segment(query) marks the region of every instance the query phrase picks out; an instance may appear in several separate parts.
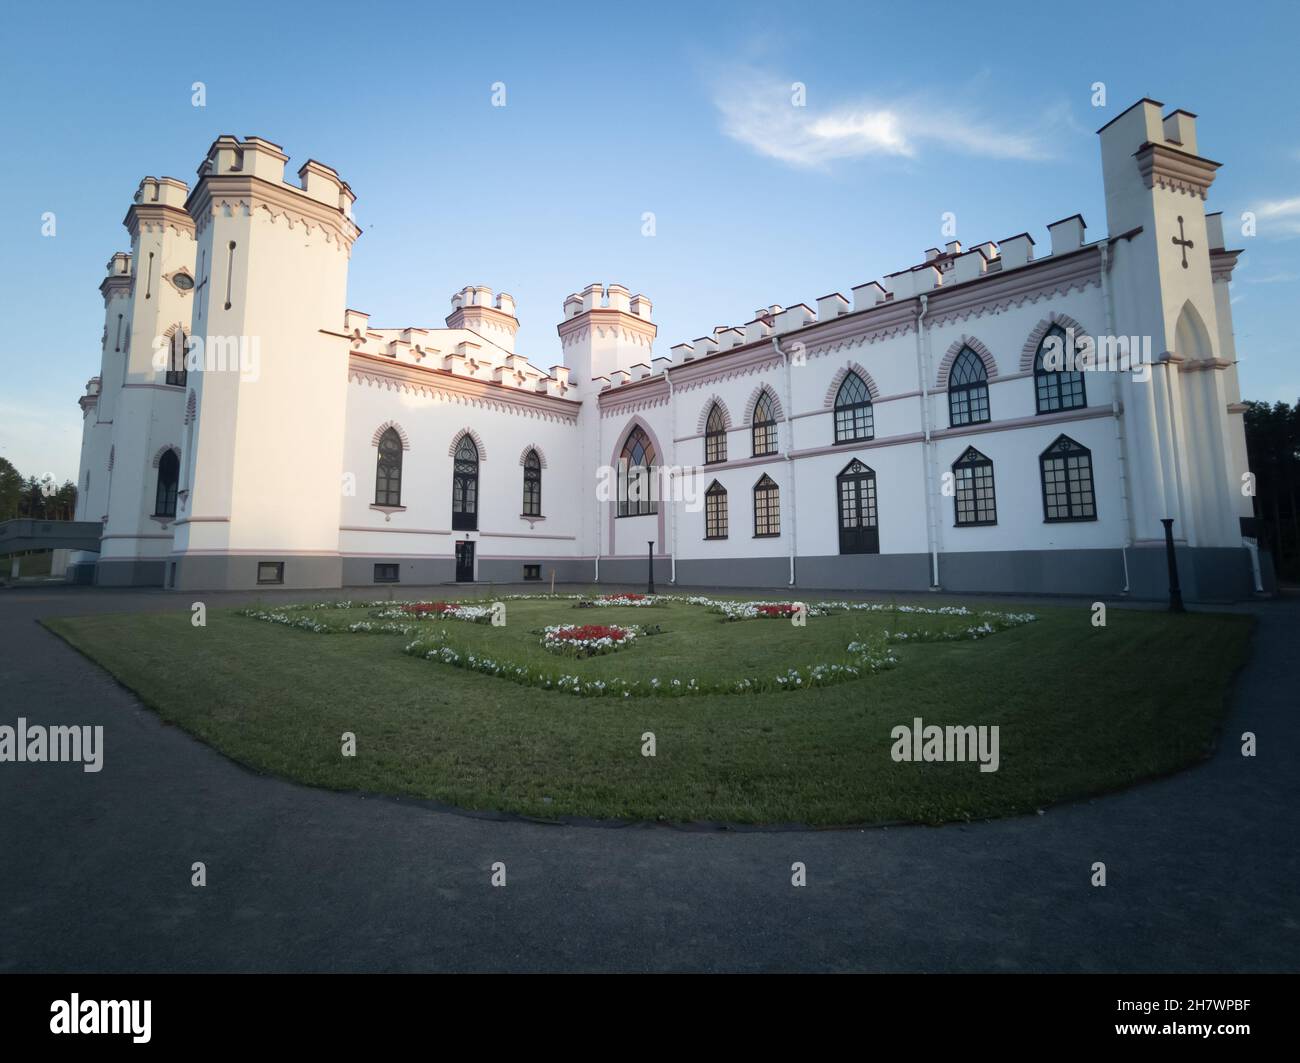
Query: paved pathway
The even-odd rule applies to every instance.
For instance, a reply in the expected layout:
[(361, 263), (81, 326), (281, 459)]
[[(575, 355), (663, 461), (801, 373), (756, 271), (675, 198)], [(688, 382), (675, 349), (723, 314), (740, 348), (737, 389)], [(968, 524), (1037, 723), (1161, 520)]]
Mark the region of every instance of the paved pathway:
[[(34, 622), (38, 616), (185, 607), (167, 593), (34, 588), (0, 591), (0, 720), (106, 724), (106, 770), (90, 775), (75, 765), (0, 764), (0, 971), (703, 970), (1300, 970), (1300, 723), (1300, 601), (1264, 602), (1251, 662), (1241, 679), (1225, 735), (1259, 734), (1259, 757), (1244, 761), (1234, 740), (1202, 767), (1115, 796), (1049, 809), (1045, 815), (964, 826), (807, 832), (693, 831), (647, 826), (557, 826), (436, 811), (416, 803), (323, 792), (251, 774), (142, 708), (130, 693)], [(1109, 886), (1092, 889), (1088, 870), (1095, 859), (1108, 864)], [(796, 859), (808, 865), (808, 887), (791, 888), (789, 868)], [(207, 863), (208, 887), (191, 888), (189, 867), (197, 859)], [(507, 888), (488, 885), (494, 861), (507, 864)]]

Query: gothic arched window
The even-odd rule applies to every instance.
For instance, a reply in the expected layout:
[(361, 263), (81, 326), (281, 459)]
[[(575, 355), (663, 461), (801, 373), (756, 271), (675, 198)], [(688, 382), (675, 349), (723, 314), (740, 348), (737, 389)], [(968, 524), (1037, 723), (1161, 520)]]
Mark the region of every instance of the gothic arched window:
[(391, 427), (384, 432), (379, 441), (377, 451), (375, 498), (375, 506), (399, 507), (401, 503), (401, 486), (403, 450), (400, 436), (396, 429)]
[(991, 525), (997, 523), (996, 502), (993, 462), (974, 448), (970, 446), (953, 465), (955, 496), (955, 523), (959, 526)]
[(452, 513), (452, 530), (477, 530), (477, 510), (479, 454), (473, 439), (467, 434), (461, 438), (454, 455)]
[(715, 480), (705, 492), (706, 539), (726, 539), (728, 535), (728, 520), (727, 491)]
[(618, 513), (620, 517), (657, 513), (657, 490), (655, 486), (655, 470), (656, 454), (653, 444), (641, 426), (634, 426), (628, 434), (620, 455), (618, 470)]
[(1045, 520), (1049, 522), (1086, 521), (1097, 519), (1090, 450), (1062, 434), (1052, 445), (1039, 456)]
[(179, 457), (175, 450), (167, 449), (159, 459), (154, 517), (174, 518), (176, 514), (178, 481), (179, 477)]
[(780, 533), (780, 499), (779, 486), (765, 473), (758, 481), (753, 490), (754, 512), (754, 537), (778, 537)]
[(856, 372), (849, 372), (844, 379), (836, 395), (834, 410), (835, 426), (834, 440), (836, 444), (869, 440), (874, 437), (873, 410), (869, 391), (866, 384)]
[(950, 425), (954, 427), (990, 421), (987, 374), (983, 361), (970, 347), (963, 347), (953, 363), (949, 376)]
[(714, 403), (708, 415), (705, 432), (705, 464), (724, 463), (727, 459), (727, 434), (724, 416), (719, 405)]
[(185, 386), (187, 381), (186, 359), (187, 347), (187, 337), (184, 329), (178, 327), (170, 339), (168, 366), (165, 376), (165, 385)]
[(522, 514), (526, 516), (541, 516), (541, 463), (540, 458), (535, 449), (530, 449), (525, 458), (523, 480), (523, 503)]
[(859, 460), (855, 459), (837, 476), (837, 491), (840, 553), (879, 553), (879, 540), (876, 487), (876, 477), (874, 471)]
[[(1040, 343), (1035, 357), (1034, 370), (1037, 410), (1038, 414), (1081, 408), (1087, 405), (1085, 383), (1082, 371), (1068, 369), (1075, 352), (1069, 350), (1067, 343), (1067, 334), (1060, 326), (1054, 325), (1047, 332)], [(1062, 368), (1054, 370), (1044, 367), (1044, 354), (1047, 349), (1059, 350), (1063, 359)]]
[(777, 453), (777, 429), (773, 403), (770, 393), (764, 390), (760, 395), (755, 405), (752, 420), (752, 448), (753, 456), (763, 456)]

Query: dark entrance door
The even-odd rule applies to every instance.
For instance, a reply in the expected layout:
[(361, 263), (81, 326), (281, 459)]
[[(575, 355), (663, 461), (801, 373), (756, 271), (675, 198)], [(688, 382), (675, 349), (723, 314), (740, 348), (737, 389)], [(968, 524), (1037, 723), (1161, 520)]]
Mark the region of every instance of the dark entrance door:
[(876, 501), (876, 483), (874, 471), (856, 459), (837, 476), (840, 553), (879, 553), (879, 540)]
[(474, 582), (474, 565), (475, 543), (471, 541), (457, 541), (456, 546), (456, 582)]

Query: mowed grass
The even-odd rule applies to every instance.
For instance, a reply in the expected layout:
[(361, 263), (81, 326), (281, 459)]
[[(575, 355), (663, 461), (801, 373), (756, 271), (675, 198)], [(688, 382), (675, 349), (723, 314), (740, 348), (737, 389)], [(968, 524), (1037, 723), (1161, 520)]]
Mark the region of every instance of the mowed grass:
[[(542, 690), (404, 655), (404, 635), (314, 634), (219, 611), (208, 612), (206, 628), (192, 627), (189, 611), (50, 620), (46, 625), (114, 675), (160, 715), (250, 768), (321, 787), (423, 797), (462, 807), (533, 815), (823, 825), (903, 821), (933, 823), (1029, 812), (1053, 802), (1113, 790), (1190, 765), (1212, 750), (1234, 674), (1247, 657), (1252, 620), (1242, 616), (1110, 610), (1106, 628), (1093, 628), (1087, 604), (1071, 608), (1035, 609), (1038, 621), (976, 641), (896, 644), (897, 668), (840, 685), (790, 692), (682, 697), (589, 698)], [(776, 619), (727, 623), (698, 607), (574, 609), (568, 601), (508, 602), (507, 628), (433, 620), (458, 648), (473, 645), (512, 660), (542, 661), (585, 675), (776, 674), (798, 664), (842, 660), (847, 639), (885, 630), (935, 630), (954, 625), (948, 618), (862, 613), (810, 619), (803, 630)], [(1000, 770), (982, 773), (974, 763), (896, 763), (890, 730), (917, 717), (926, 724), (999, 726)], [(581, 661), (553, 657), (535, 644), (544, 623), (659, 623), (665, 632), (618, 653)], [(342, 733), (356, 734), (357, 756), (341, 756)], [(642, 734), (654, 732), (657, 756), (642, 756)]]

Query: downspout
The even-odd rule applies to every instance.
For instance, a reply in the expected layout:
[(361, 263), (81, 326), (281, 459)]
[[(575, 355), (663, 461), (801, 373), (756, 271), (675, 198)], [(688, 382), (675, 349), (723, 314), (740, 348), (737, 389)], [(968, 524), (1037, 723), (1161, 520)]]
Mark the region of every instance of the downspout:
[[(598, 585), (600, 581), (602, 506), (599, 490), (595, 494), (595, 513), (594, 536), (595, 551), (594, 580)], [(595, 430), (596, 446), (596, 454), (597, 462), (603, 452), (601, 448), (601, 415), (599, 407), (599, 397), (598, 392), (593, 403), (594, 414), (597, 422)]]
[[(1112, 378), (1112, 412), (1116, 438), (1118, 471), (1124, 526), (1124, 541), (1121, 551), (1124, 584), (1121, 592), (1127, 595), (1130, 591), (1130, 584), (1127, 551), (1132, 544), (1132, 521), (1128, 483), (1126, 448), (1121, 412), (1120, 372), (1116, 371)], [(1107, 329), (1112, 341), (1110, 349), (1114, 349), (1113, 342), (1117, 334), (1113, 293), (1109, 277), (1113, 262), (1110, 243), (1105, 241), (1100, 245), (1101, 261), (1101, 282), (1105, 301)], [(1132, 367), (1133, 352), (1130, 352), (1130, 372)]]
[(931, 588), (939, 588), (939, 575), (937, 529), (937, 518), (934, 511), (932, 463), (933, 443), (931, 433), (928, 382), (929, 374), (929, 361), (925, 354), (924, 331), (924, 321), (928, 308), (928, 296), (924, 293), (919, 296), (919, 304), (916, 322), (918, 380), (921, 399), (923, 438), (922, 456), (925, 490), (927, 534), (927, 544), (931, 557)]
[(789, 586), (794, 587), (796, 580), (797, 521), (797, 504), (796, 481), (792, 464), (793, 434), (791, 383), (791, 363), (788, 353), (782, 349), (778, 336), (772, 335), (771, 342), (774, 350), (783, 359), (785, 370), (785, 419), (787, 426), (787, 444), (785, 449), (790, 499), (790, 523), (791, 531), (789, 553)]
[[(680, 474), (680, 470), (676, 463), (676, 413), (674, 395), (674, 388), (669, 370), (665, 369), (664, 373), (668, 388), (670, 409), (670, 435), (672, 442), (672, 455), (673, 465), (670, 474), (670, 481), (676, 480)], [(676, 585), (676, 554), (678, 501), (670, 485), (670, 494), (669, 501), (672, 506), (670, 528), (672, 547), (670, 554), (670, 582)]]

